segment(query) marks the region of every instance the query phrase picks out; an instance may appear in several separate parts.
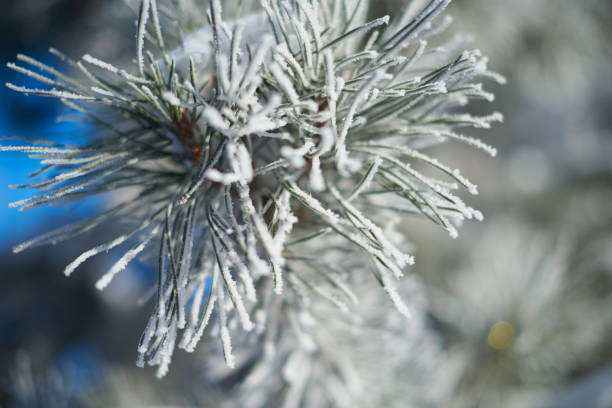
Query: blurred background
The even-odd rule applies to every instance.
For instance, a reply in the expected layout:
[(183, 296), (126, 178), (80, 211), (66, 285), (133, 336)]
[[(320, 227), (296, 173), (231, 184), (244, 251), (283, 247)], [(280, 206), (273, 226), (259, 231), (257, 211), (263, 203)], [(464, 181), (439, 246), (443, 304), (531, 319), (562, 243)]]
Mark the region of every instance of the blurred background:
[[(490, 57), (490, 67), (508, 77), (508, 85), (484, 84), (497, 97), (493, 104), (474, 104), (469, 108), (478, 113), (502, 111), (505, 122), (472, 134), (499, 148), (495, 159), (460, 145), (443, 145), (435, 154), (460, 169), (481, 187), (479, 197), (470, 197), (471, 204), (483, 211), (486, 220), (464, 225), (457, 241), (427, 222), (415, 221), (408, 234), (418, 251), (414, 271), (423, 283), (429, 304), (428, 321), (440, 342), (441, 356), (427, 369), (450, 384), (434, 407), (612, 407), (612, 112), (612, 3), (608, 0), (454, 0), (446, 14), (455, 18), (448, 35), (470, 33), (474, 46)], [(136, 344), (149, 312), (136, 303), (155, 276), (147, 265), (136, 264), (105, 292), (97, 292), (92, 283), (114, 260), (100, 258), (81, 267), (69, 280), (61, 274), (65, 265), (103, 237), (95, 236), (13, 255), (11, 247), (36, 234), (96, 212), (103, 204), (93, 199), (68, 208), (41, 208), (21, 213), (6, 204), (29, 196), (32, 192), (7, 188), (9, 184), (23, 184), (39, 164), (20, 153), (1, 153), (0, 164), (0, 406), (216, 406), (216, 392), (205, 383), (205, 355), (195, 359), (178, 352), (170, 376), (157, 381), (150, 371), (135, 368)], [(87, 52), (99, 58), (130, 62), (135, 44), (135, 10), (120, 0), (6, 0), (0, 18), (0, 81), (34, 86), (31, 80), (5, 68), (21, 52), (62, 70), (62, 63), (46, 52), (52, 46), (75, 58)], [(55, 100), (22, 96), (3, 87), (0, 91), (0, 134), (66, 141), (87, 136), (89, 126)], [(406, 2), (398, 0), (380, 0), (371, 11), (372, 16), (396, 15)], [(403, 401), (402, 386), (393, 388), (397, 401)]]

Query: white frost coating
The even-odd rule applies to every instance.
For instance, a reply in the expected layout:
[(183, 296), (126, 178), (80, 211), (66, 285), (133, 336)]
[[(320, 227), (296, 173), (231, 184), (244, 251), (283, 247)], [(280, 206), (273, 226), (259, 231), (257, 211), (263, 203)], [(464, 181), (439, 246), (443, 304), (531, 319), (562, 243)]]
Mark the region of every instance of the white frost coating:
[(179, 271), (177, 293), (178, 291), (178, 322), (177, 327), (180, 329), (184, 329), (186, 325), (186, 304), (192, 294), (188, 290), (189, 276), (189, 272), (192, 265), (192, 255), (194, 238), (195, 218), (192, 212), (187, 223), (185, 238), (186, 242), (184, 246), (183, 251), (180, 258)]
[[(220, 26), (223, 24), (222, 15), (222, 9), (221, 5), (220, 0), (210, 0), (210, 7), (207, 12), (211, 15), (213, 35), (217, 34), (217, 36), (221, 37), (221, 32), (217, 30), (223, 27)], [(222, 40), (219, 37), (217, 40), (218, 41)], [(214, 34), (215, 29), (217, 32)]]
[(331, 151), (333, 147), (335, 142), (334, 133), (329, 127), (324, 127), (326, 128), (321, 129), (320, 136), (320, 141), (318, 147), (317, 155), (323, 155)]
[(273, 94), (267, 104), (260, 110), (248, 116), (247, 123), (238, 130), (238, 135), (241, 136), (251, 134), (257, 134), (278, 129), (286, 125), (286, 121), (279, 119), (270, 117), (282, 102), (281, 97), (277, 94)]
[[(242, 326), (245, 331), (249, 331), (253, 329), (254, 326), (247, 311), (242, 298), (238, 291), (236, 283), (233, 279), (230, 272), (228, 264), (224, 259), (221, 259), (221, 264), (220, 266), (221, 272), (231, 299), (238, 313)], [(229, 258), (229, 254), (225, 253), (226, 254)]]
[[(176, 59), (176, 66), (183, 71), (187, 66), (188, 58), (193, 58), (197, 67), (201, 68), (203, 72), (210, 71), (213, 51), (212, 45), (213, 39), (211, 28), (206, 26), (185, 37), (180, 47), (169, 53), (169, 59)], [(269, 35), (269, 26), (266, 18), (265, 13), (255, 13), (224, 24), (230, 31), (234, 29), (236, 25), (241, 25), (246, 28), (243, 33), (243, 37), (248, 39), (248, 44), (253, 48), (262, 42), (265, 36)], [(222, 52), (229, 51), (223, 47)], [(220, 46), (227, 47), (223, 42)], [(245, 52), (243, 47), (240, 52)]]
[(253, 180), (254, 174), (251, 162), (251, 157), (248, 151), (244, 145), (240, 143), (238, 144), (231, 142), (226, 146), (225, 153), (233, 171), (229, 173), (223, 173), (217, 169), (211, 168), (204, 173), (204, 177), (214, 182), (217, 182), (225, 185), (229, 185), (238, 182), (242, 182), (247, 183)]
[(300, 7), (304, 12), (309, 23), (312, 29), (312, 33), (314, 34), (314, 38), (317, 49), (322, 49), (322, 42), (320, 34), (322, 30), (320, 26), (318, 17), (315, 13), (315, 11), (311, 5), (307, 3), (303, 0), (297, 0)]
[(41, 160), (41, 164), (52, 164), (56, 165), (69, 164), (79, 164), (84, 163), (91, 162), (95, 160), (100, 157), (104, 156), (110, 158), (114, 157), (111, 155), (101, 155), (99, 156), (94, 156), (82, 158), (66, 159), (61, 158), (59, 159), (45, 159)]
[(206, 284), (204, 279), (197, 287), (194, 296), (189, 315), (189, 320), (180, 342), (178, 346), (180, 348), (185, 349), (190, 342), (192, 338), (199, 319), (201, 305)]
[[(290, 201), (290, 195), (288, 191), (283, 191), (278, 201), (276, 217), (277, 223), (276, 233), (273, 238), (274, 252), (282, 254), (287, 239), (292, 230), (294, 225), (298, 222), (298, 218), (291, 212)], [(278, 265), (277, 261), (277, 265), (273, 267), (274, 280), (275, 286), (275, 293), (279, 294), (282, 293), (283, 284), (282, 275), (282, 265)]]
[(317, 155), (312, 158), (311, 169), (309, 176), (309, 186), (312, 191), (319, 192), (325, 190), (325, 183), (322, 172), (320, 164), (320, 159), (318, 155)]
[(275, 275), (275, 292), (280, 294), (282, 290), (282, 280), (279, 279), (283, 267), (286, 261), (282, 253), (282, 248), (277, 245), (261, 215), (257, 212), (249, 195), (249, 187), (244, 183), (240, 183), (238, 189), (240, 200), (241, 208), (252, 221), (261, 243), (270, 259), (272, 270)]
[[(254, 39), (261, 38), (261, 42), (257, 48), (254, 55), (250, 61), (246, 71), (241, 82), (241, 86), (249, 85), (259, 80), (259, 76), (257, 74), (263, 62), (266, 55), (271, 48), (274, 41), (273, 37), (268, 34), (258, 37), (253, 37), (249, 35), (249, 39), (256, 38)], [(263, 23), (265, 24), (260, 24), (260, 26), (267, 26), (267, 24)]]
[(181, 101), (175, 94), (169, 91), (166, 91), (162, 93), (162, 98), (171, 105), (174, 106), (180, 106), (182, 102)]
[(78, 183), (57, 189), (52, 193), (42, 195), (9, 203), (8, 206), (11, 208), (21, 206), (20, 211), (35, 207), (37, 203), (53, 200), (73, 192), (82, 190), (89, 185), (95, 183), (95, 182), (121, 170), (121, 169), (135, 164), (140, 160), (136, 157), (119, 166), (116, 167)]
[(247, 268), (241, 263), (240, 272), (240, 277), (242, 281), (245, 288), (246, 294), (247, 299), (254, 303), (257, 301), (257, 297), (253, 279)]
[(452, 132), (439, 132), (438, 135), (443, 137), (457, 140), (466, 144), (477, 148), (487, 153), (492, 157), (495, 157), (497, 154), (497, 149), (485, 143), (478, 139), (472, 137), (466, 136)]
[(495, 112), (490, 115), (481, 118), (490, 124), (492, 122), (503, 122), (503, 114), (499, 112)]
[[(126, 154), (119, 154), (115, 157), (103, 156), (96, 160), (91, 161), (85, 165), (81, 166), (74, 170), (61, 173), (54, 177), (44, 182), (36, 185), (40, 187), (52, 184), (56, 182), (72, 179), (97, 170), (110, 167), (110, 163), (114, 160), (120, 159), (129, 155)], [(19, 188), (19, 186), (8, 186), (14, 188)]]
[(275, 47), (273, 60), (283, 66), (290, 68), (297, 76), (302, 83), (307, 87), (313, 87), (310, 81), (306, 75), (301, 65), (289, 51), (285, 42)]
[(311, 141), (307, 141), (304, 145), (298, 148), (294, 148), (290, 146), (286, 145), (280, 148), (280, 153), (283, 158), (287, 159), (290, 164), (296, 168), (300, 168), (304, 167), (305, 163), (304, 155), (305, 155), (311, 150), (314, 145)]
[(251, 232), (248, 240), (247, 251), (247, 256), (249, 263), (250, 268), (255, 279), (265, 276), (269, 275), (270, 271), (269, 264), (262, 259), (257, 252), (256, 241), (252, 233)]
[(462, 175), (459, 169), (452, 169), (445, 165), (435, 158), (429, 156), (416, 150), (407, 147), (399, 146), (386, 145), (375, 142), (367, 142), (358, 145), (374, 149), (381, 148), (389, 150), (394, 150), (404, 155), (421, 160), (429, 164), (454, 178), (457, 181), (466, 188), (471, 194), (476, 195), (478, 194), (478, 189), (476, 185), (472, 183)]
[[(18, 60), (39, 68), (41, 70), (51, 74), (58, 80), (68, 83), (74, 84), (78, 84), (78, 82), (63, 74), (57, 70), (43, 63), (23, 54), (20, 53), (16, 55)], [(8, 63), (7, 68), (9, 65), (16, 66), (12, 63)], [(27, 75), (32, 72), (27, 69), (28, 73), (25, 74)]]
[(226, 185), (229, 185), (235, 183), (240, 180), (240, 176), (235, 173), (223, 173), (218, 170), (214, 168), (210, 168), (204, 173), (204, 177), (208, 180)]
[(112, 97), (116, 97), (118, 96), (114, 93), (110, 91), (94, 86), (90, 88), (92, 91), (103, 95)]
[(151, 2), (151, 12), (153, 20), (155, 31), (156, 37), (159, 45), (161, 49), (165, 49), (165, 44), (163, 38), (162, 32), (160, 24), (159, 19), (157, 4), (157, 0), (150, 0)]
[[(150, 342), (154, 334), (155, 330), (155, 320), (152, 316), (149, 320), (141, 338), (137, 351), (142, 357), (147, 350)], [(139, 358), (140, 361), (140, 355)]]
[(380, 227), (367, 218), (350, 203), (342, 197), (336, 189), (332, 187), (330, 190), (334, 196), (338, 199), (343, 207), (348, 211), (355, 216), (358, 221), (376, 238), (384, 254), (388, 257), (396, 261), (398, 268), (395, 272), (396, 274), (396, 278), (401, 278), (403, 275), (400, 270), (405, 266), (414, 264), (414, 259), (412, 256), (405, 254), (397, 249), (394, 244), (389, 241)]
[[(240, 277), (243, 283), (246, 293), (247, 299), (252, 302), (256, 302), (256, 292), (253, 279), (250, 272), (241, 258), (235, 250), (232, 242), (222, 235), (220, 237), (228, 249), (223, 251), (223, 256), (229, 259), (228, 265), (230, 265), (238, 269)], [(231, 235), (231, 232), (227, 233)]]
[(440, 93), (444, 94), (448, 92), (445, 81), (439, 81), (430, 85), (428, 89), (428, 92), (433, 94)]
[(408, 319), (412, 319), (413, 315), (412, 313), (404, 302), (401, 296), (397, 291), (393, 282), (390, 278), (385, 268), (379, 266), (378, 262), (375, 261), (379, 272), (381, 281), (384, 289), (387, 293), (389, 297), (393, 304), (399, 312), (401, 314)]
[(229, 60), (225, 54), (222, 54), (217, 57), (217, 67), (216, 72), (217, 76), (217, 80), (222, 93), (228, 94), (230, 89), (230, 79), (229, 64)]
[(362, 25), (358, 28), (352, 31), (350, 35), (353, 36), (357, 36), (362, 35), (374, 28), (378, 27), (382, 25), (388, 25), (390, 17), (388, 14), (384, 16), (376, 19), (372, 21)]
[(294, 31), (298, 41), (301, 43), (301, 46), (306, 57), (305, 66), (308, 70), (308, 74), (312, 77), (315, 77), (316, 75), (314, 71), (314, 61), (313, 48), (312, 44), (313, 40), (311, 35), (302, 22), (294, 15), (289, 19), (294, 27)]
[(203, 317), (202, 322), (195, 333), (192, 337), (190, 343), (184, 348), (188, 352), (194, 352), (197, 344), (201, 338), (203, 334), (204, 330), (208, 325), (211, 316), (214, 309), (214, 306), (217, 300), (217, 297), (209, 293), (210, 298), (208, 301), (208, 306)]
[(286, 75), (278, 64), (271, 64), (269, 67), (270, 71), (277, 81), (281, 89), (285, 95), (291, 103), (295, 104), (299, 103), (299, 97), (296, 92), (290, 77)]
[[(427, 28), (427, 26), (431, 21), (434, 18), (447, 7), (451, 0), (433, 0), (417, 15), (413, 14), (417, 11), (413, 7), (418, 7), (422, 5), (422, 2), (412, 2), (409, 7), (407, 7), (399, 22), (398, 27), (402, 27), (406, 26), (409, 28), (413, 28), (412, 33), (406, 37), (397, 41), (395, 44), (399, 49), (404, 48), (398, 46), (403, 43), (409, 43), (414, 37), (418, 36), (419, 31)], [(415, 30), (414, 29), (413, 24), (409, 24), (410, 20), (419, 21), (420, 30)], [(392, 35), (394, 36), (400, 34), (404, 30), (399, 30)]]
[(274, 238), (276, 245), (283, 246), (292, 230), (293, 226), (298, 222), (298, 218), (291, 212), (290, 200), (291, 196), (288, 191), (285, 190), (281, 195), (278, 202), (277, 211), (278, 226)]
[(354, 199), (359, 196), (362, 192), (368, 189), (376, 173), (382, 162), (381, 156), (375, 156), (374, 160), (367, 174), (363, 181), (358, 187), (347, 199), (348, 203)]
[(129, 237), (129, 235), (123, 235), (110, 242), (96, 247), (84, 252), (65, 268), (64, 272), (65, 276), (70, 276), (78, 266), (91, 257), (96, 255), (102, 252), (107, 251), (117, 246), (126, 241)]
[(17, 86), (10, 83), (5, 84), (9, 89), (26, 94), (32, 94), (46, 96), (52, 96), (61, 99), (89, 100), (95, 99), (94, 97), (81, 95), (66, 91), (59, 90), (55, 89), (47, 90), (33, 88), (29, 88), (22, 86)]
[(467, 50), (462, 53), (462, 58), (467, 59), (473, 67), (475, 74), (481, 75), (487, 72), (487, 67), (488, 59), (487, 57), (483, 57), (481, 51), (477, 49), (473, 50)]
[(479, 83), (475, 84), (469, 85), (465, 87), (467, 89), (462, 93), (478, 96), (490, 102), (494, 101), (495, 97), (494, 94), (486, 91), (484, 91), (482, 83)]
[(384, 79), (391, 79), (392, 77), (381, 70), (378, 70), (362, 85), (350, 106), (345, 118), (336, 146), (337, 150), (336, 157), (339, 172), (346, 177), (351, 173), (358, 170), (360, 166), (355, 162), (348, 159), (345, 142), (349, 129), (353, 125), (353, 121), (358, 109), (363, 103), (376, 83)]
[(326, 85), (325, 90), (327, 95), (330, 100), (335, 101), (337, 100), (338, 96), (336, 89), (335, 64), (334, 63), (333, 54), (331, 50), (325, 50), (324, 54), (326, 69)]
[(140, 5), (138, 26), (137, 31), (137, 60), (140, 74), (143, 75), (144, 73), (144, 59), (143, 52), (145, 35), (145, 31), (146, 25), (149, 15), (150, 0), (143, 0)]
[(443, 119), (445, 119), (459, 123), (465, 123), (477, 128), (490, 128), (492, 122), (503, 122), (503, 115), (498, 112), (494, 112), (493, 114), (486, 116), (479, 117), (468, 114), (446, 115), (440, 117)]
[(232, 96), (236, 92), (236, 88), (238, 84), (238, 81), (236, 81), (238, 64), (239, 64), (239, 57), (243, 55), (243, 52), (240, 46), (243, 39), (244, 25), (238, 22), (234, 28), (231, 40), (230, 57), (230, 78), (232, 82), (232, 85), (229, 92)]
[(222, 342), (223, 351), (226, 363), (229, 368), (235, 368), (235, 358), (232, 352), (231, 337), (228, 329), (225, 325), (220, 328), (220, 334)]
[[(438, 183), (434, 183), (412, 168), (409, 163), (403, 163), (393, 157), (385, 154), (381, 154), (381, 157), (397, 166), (408, 173), (417, 180), (423, 183), (430, 188), (434, 192), (444, 197), (451, 202), (460, 213), (467, 218), (470, 219), (474, 216), (474, 210), (468, 206), (458, 197), (453, 194), (447, 189), (443, 187)], [(457, 232), (452, 225), (443, 217), (439, 217), (443, 219), (451, 237), (456, 238)]]
[(202, 112), (202, 116), (205, 122), (212, 127), (220, 131), (224, 131), (229, 129), (228, 125), (218, 110), (210, 106), (206, 106)]
[(361, 169), (362, 165), (361, 161), (358, 159), (349, 157), (345, 145), (342, 145), (338, 147), (336, 158), (337, 158), (337, 168), (340, 175), (344, 177), (347, 177), (355, 173)]
[(133, 248), (129, 251), (118, 261), (113, 265), (109, 271), (102, 276), (96, 283), (96, 288), (99, 290), (103, 290), (110, 283), (114, 276), (125, 268), (129, 262), (135, 258), (148, 244), (157, 234), (159, 232), (160, 226), (159, 225), (154, 228), (140, 244)]
[(119, 69), (115, 67), (111, 64), (104, 61), (98, 59), (88, 54), (86, 54), (81, 58), (87, 63), (91, 64), (115, 74), (119, 73)]
[(461, 58), (466, 61), (467, 61), (470, 66), (470, 76), (485, 76), (491, 78), (500, 84), (506, 84), (506, 78), (499, 74), (488, 70), (487, 63), (488, 65), (488, 58), (483, 56), (479, 49), (474, 50), (466, 50), (462, 52)]
[(243, 180), (247, 182), (251, 182), (254, 176), (251, 157), (246, 147), (240, 142), (236, 150), (235, 156), (238, 161), (238, 167), (240, 170), (240, 174)]
[(0, 151), (17, 151), (27, 153), (32, 153), (55, 154), (72, 154), (81, 152), (77, 149), (72, 149), (54, 148), (35, 146), (0, 146)]
[[(255, 208), (251, 199), (249, 185), (245, 179), (241, 178), (237, 186), (239, 197), (240, 206), (246, 217), (250, 218), (253, 226), (259, 237), (260, 241), (269, 257), (274, 273), (279, 274), (283, 265), (285, 264), (285, 260), (282, 254), (282, 249), (277, 246), (261, 214)], [(237, 173), (240, 171), (238, 162), (234, 160), (229, 163), (234, 172)], [(276, 281), (276, 285), (275, 290), (280, 291), (280, 281)]]
[(292, 182), (288, 183), (292, 193), (306, 205), (312, 209), (316, 212), (324, 216), (331, 223), (335, 225), (339, 225), (339, 219), (338, 215), (331, 210), (326, 208), (315, 198), (310, 194), (304, 191), (297, 186), (297, 184)]
[(160, 349), (160, 354), (159, 359), (158, 368), (156, 372), (156, 378), (162, 378), (167, 374), (172, 357), (174, 352), (176, 339), (177, 331), (176, 323), (173, 323)]
[(231, 304), (226, 304), (225, 302), (223, 289), (219, 286), (217, 291), (219, 298), (219, 318), (218, 327), (219, 331), (218, 335), (220, 336), (224, 357), (226, 364), (229, 368), (235, 368), (235, 359), (232, 352), (231, 338), (227, 324), (227, 310), (231, 309)]

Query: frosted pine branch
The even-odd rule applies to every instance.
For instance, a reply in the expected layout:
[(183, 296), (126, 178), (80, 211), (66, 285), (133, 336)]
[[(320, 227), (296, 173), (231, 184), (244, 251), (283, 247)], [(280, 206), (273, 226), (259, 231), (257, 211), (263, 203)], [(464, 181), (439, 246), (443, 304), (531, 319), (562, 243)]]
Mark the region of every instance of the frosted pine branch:
[[(283, 319), (289, 320), (295, 337), (316, 347), (307, 327), (289, 318), (307, 310), (312, 302), (328, 302), (350, 316), (359, 299), (353, 294), (348, 276), (333, 268), (334, 258), (357, 250), (369, 267), (348, 271), (348, 275), (369, 272), (401, 315), (415, 315), (396, 289), (414, 257), (406, 252), (406, 237), (388, 236), (380, 221), (394, 220), (407, 212), (421, 214), (456, 237), (458, 224), (465, 219), (482, 219), (481, 213), (465, 204), (455, 191), (459, 186), (476, 195), (477, 187), (458, 170), (433, 158), (425, 149), (446, 142), (462, 142), (494, 155), (496, 150), (479, 140), (456, 132), (463, 127), (487, 128), (502, 115), (478, 117), (449, 111), (475, 99), (493, 100), (474, 79), (485, 76), (503, 82), (502, 77), (487, 70), (487, 59), (477, 51), (454, 52), (451, 45), (428, 50), (426, 39), (447, 27), (450, 19), (436, 19), (450, 1), (431, 0), (420, 10), (409, 9), (398, 18), (365, 19), (366, 0), (265, 1), (240, 8), (254, 12), (229, 20), (226, 16), (237, 11), (230, 2), (210, 1), (209, 22), (177, 43), (170, 3), (161, 14), (155, 0), (143, 0), (138, 11), (136, 65), (123, 69), (88, 54), (75, 62), (52, 50), (72, 66), (77, 74), (71, 78), (29, 57), (19, 56), (19, 62), (39, 69), (42, 74), (12, 63), (8, 66), (47, 85), (50, 89), (30, 89), (8, 83), (15, 91), (59, 98), (104, 129), (98, 138), (80, 146), (26, 144), (22, 146), (0, 146), (0, 151), (22, 151), (41, 161), (40, 181), (21, 186), (42, 189), (42, 194), (10, 204), (21, 209), (66, 204), (85, 197), (111, 192), (121, 199), (95, 218), (66, 226), (17, 246), (14, 251), (70, 239), (113, 219), (129, 225), (129, 231), (85, 252), (65, 268), (67, 276), (94, 255), (114, 249), (124, 255), (97, 283), (101, 290), (139, 254), (157, 250), (158, 277), (151, 306), (154, 310), (138, 347), (140, 364), (156, 365), (160, 376), (167, 372), (175, 345), (192, 352), (202, 337), (219, 345), (229, 366), (240, 365), (236, 347), (252, 336), (264, 338)], [(321, 259), (307, 249), (314, 242), (319, 242)]]

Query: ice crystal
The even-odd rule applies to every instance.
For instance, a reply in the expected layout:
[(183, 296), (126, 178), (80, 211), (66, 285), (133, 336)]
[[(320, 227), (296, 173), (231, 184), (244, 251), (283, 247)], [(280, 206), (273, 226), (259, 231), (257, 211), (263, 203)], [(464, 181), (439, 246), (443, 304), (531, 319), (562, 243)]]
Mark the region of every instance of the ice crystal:
[[(385, 17), (366, 22), (367, 0), (263, 1), (259, 4), (224, 2), (213, 0), (205, 7), (208, 24), (184, 34), (181, 28), (181, 3), (157, 5), (156, 0), (142, 0), (138, 11), (136, 65), (124, 70), (88, 54), (75, 61), (52, 49), (52, 53), (72, 66), (79, 77), (66, 76), (21, 54), (17, 58), (22, 64), (35, 66), (41, 74), (15, 63), (8, 66), (45, 83), (51, 89), (30, 89), (8, 83), (8, 87), (24, 93), (56, 97), (101, 127), (94, 140), (78, 147), (40, 141), (24, 146), (3, 145), (0, 150), (26, 152), (45, 166), (36, 173), (50, 176), (39, 182), (17, 187), (40, 188), (42, 194), (10, 204), (23, 210), (45, 205), (64, 205), (94, 194), (114, 193), (118, 201), (94, 218), (60, 228), (16, 246), (15, 251), (70, 239), (112, 220), (128, 224), (129, 231), (82, 254), (65, 268), (67, 276), (90, 257), (120, 247), (125, 252), (96, 285), (101, 290), (132, 260), (154, 245), (158, 248), (158, 278), (152, 301), (154, 310), (140, 340), (138, 363), (158, 366), (159, 377), (167, 373), (175, 345), (192, 352), (210, 325), (209, 338), (217, 337), (228, 366), (238, 365), (236, 344), (249, 348), (244, 339), (260, 337), (272, 345), (277, 324), (284, 320), (302, 344), (317, 348), (306, 324), (310, 294), (335, 305), (341, 311), (351, 311), (358, 300), (350, 289), (350, 277), (369, 269), (400, 313), (410, 318), (414, 312), (400, 295), (395, 282), (413, 261), (403, 236), (389, 235), (384, 222), (395, 222), (402, 213), (418, 213), (442, 227), (454, 238), (459, 221), (483, 217), (453, 192), (460, 186), (475, 195), (478, 189), (465, 176), (426, 153), (426, 149), (447, 141), (464, 143), (494, 155), (495, 149), (456, 130), (467, 127), (485, 128), (502, 117), (498, 113), (481, 117), (457, 112), (471, 99), (493, 99), (474, 78), (486, 76), (503, 83), (503, 77), (487, 70), (487, 60), (478, 50), (462, 51), (460, 40), (428, 48), (427, 43), (450, 22), (437, 18), (451, 0), (414, 1), (398, 18)], [(346, 271), (333, 267), (335, 260), (355, 250), (364, 256), (364, 267)], [(308, 242), (323, 243), (317, 251), (308, 250)], [(301, 366), (298, 354), (286, 364)], [(287, 382), (298, 381), (287, 367)]]

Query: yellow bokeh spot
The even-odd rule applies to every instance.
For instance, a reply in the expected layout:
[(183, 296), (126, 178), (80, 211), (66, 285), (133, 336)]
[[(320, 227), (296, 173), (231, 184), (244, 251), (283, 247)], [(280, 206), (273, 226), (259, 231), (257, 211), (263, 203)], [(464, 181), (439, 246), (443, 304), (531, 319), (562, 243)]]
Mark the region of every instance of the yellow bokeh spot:
[(512, 342), (514, 338), (515, 334), (515, 330), (513, 326), (509, 322), (505, 321), (499, 321), (492, 326), (489, 332), (488, 337), (488, 343), (490, 347), (496, 350), (502, 350), (507, 348)]

